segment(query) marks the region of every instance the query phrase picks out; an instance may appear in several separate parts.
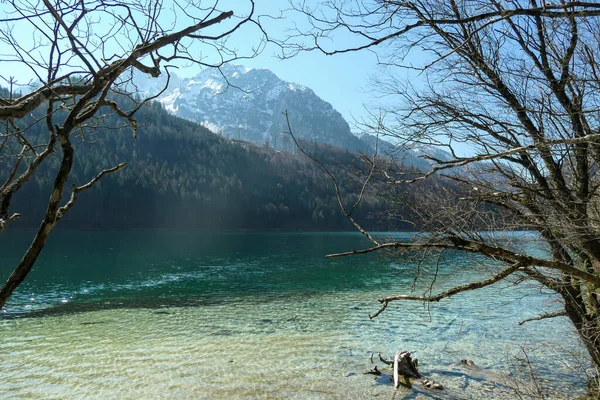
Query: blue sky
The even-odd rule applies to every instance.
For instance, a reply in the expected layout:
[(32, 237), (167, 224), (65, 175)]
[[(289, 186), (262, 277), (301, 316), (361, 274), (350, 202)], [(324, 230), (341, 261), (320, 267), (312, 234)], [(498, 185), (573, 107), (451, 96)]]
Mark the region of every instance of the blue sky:
[[(377, 116), (376, 104), (387, 106), (396, 105), (391, 97), (383, 98), (370, 83), (373, 76), (381, 72), (378, 67), (376, 54), (372, 51), (351, 52), (329, 56), (316, 51), (301, 53), (292, 58), (283, 60), (277, 57), (279, 49), (272, 44), (264, 48), (261, 54), (251, 59), (245, 59), (234, 62), (253, 68), (268, 68), (283, 80), (307, 86), (341, 113), (354, 131), (362, 130), (355, 122), (370, 119), (369, 109)], [(205, 15), (203, 8), (193, 8), (194, 2), (202, 7), (212, 6), (217, 2), (221, 11), (234, 10), (234, 16), (223, 23), (205, 30), (204, 34), (220, 33), (237, 23), (249, 10), (248, 1), (238, 0), (215, 0), (211, 1), (189, 0), (191, 5), (182, 10), (172, 6), (175, 0), (164, 0), (164, 6), (158, 18), (161, 26), (172, 31), (182, 29), (194, 23), (186, 14), (196, 17)], [(256, 0), (256, 15), (285, 16), (281, 19), (263, 19), (265, 28), (271, 37), (279, 39), (285, 38), (290, 28), (296, 25), (303, 29), (307, 29), (306, 18), (296, 14), (282, 11), (289, 7), (289, 0)], [(139, 43), (128, 39), (126, 35), (112, 38), (107, 34), (116, 27), (123, 26), (109, 15), (94, 19), (92, 40), (88, 38), (96, 50), (104, 46), (106, 57), (118, 53), (120, 58)], [(21, 85), (36, 79), (22, 62), (8, 63), (5, 58), (13, 51), (0, 41), (0, 85), (6, 86), (8, 77), (15, 77)], [(237, 31), (227, 39), (226, 48), (238, 50), (246, 55), (261, 42), (262, 34), (256, 26), (249, 24)], [(20, 21), (13, 26), (13, 32), (19, 45), (26, 49), (38, 43), (40, 36), (33, 38), (34, 30), (28, 22)], [(188, 48), (194, 57), (206, 57), (207, 62), (215, 62), (215, 51), (196, 40)], [(348, 34), (337, 34), (331, 42), (332, 48), (346, 48), (364, 44)], [(49, 46), (44, 45), (23, 53), (25, 57), (36, 56), (43, 60), (47, 58)], [(198, 65), (187, 67), (181, 66), (176, 72), (180, 77), (193, 77), (201, 71)], [(414, 72), (401, 71), (413, 85), (419, 86), (420, 77)], [(11, 16), (5, 12), (11, 5), (0, 1), (0, 17)], [(461, 153), (471, 153), (463, 143), (455, 148)], [(422, 55), (413, 55), (407, 61), (423, 62)], [(316, 5), (320, 0), (303, 0), (305, 4)], [(381, 54), (385, 49), (373, 48)], [(44, 76), (46, 71), (42, 68), (39, 75)]]
[[(316, 52), (302, 53), (290, 59), (282, 60), (276, 57), (277, 47), (268, 45), (257, 58), (236, 62), (252, 68), (268, 68), (282, 79), (309, 87), (319, 96), (330, 103), (352, 124), (353, 117), (360, 118), (366, 115), (365, 105), (372, 103), (373, 95), (368, 85), (370, 75), (376, 72), (376, 58), (373, 53), (366, 51), (329, 56)], [(257, 29), (246, 29), (228, 40), (228, 46), (244, 51), (256, 45), (261, 38)], [(6, 85), (6, 77), (15, 77), (19, 83), (27, 83), (34, 75), (20, 64), (3, 62), (0, 73), (4, 79), (0, 84)], [(265, 19), (270, 35), (279, 38), (285, 37), (285, 29), (302, 22), (295, 18), (289, 18), (276, 21)], [(288, 2), (284, 0), (275, 1), (257, 0), (257, 14), (280, 15), (280, 10), (288, 7)], [(21, 21), (16, 27), (16, 36), (25, 48), (30, 40), (31, 25)], [(241, 2), (237, 0), (220, 1), (221, 10), (230, 7), (238, 13)], [(199, 72), (199, 67), (180, 69), (177, 74), (183, 76), (193, 76)], [(167, 24), (173, 15), (166, 10), (161, 16)], [(0, 45), (0, 53), (6, 54), (12, 50)], [(178, 15), (177, 28), (186, 22)], [(351, 44), (346, 37), (346, 41), (337, 44), (343, 46)], [(99, 30), (108, 26), (100, 25)], [(8, 6), (0, 6), (0, 11)], [(197, 51), (207, 51), (198, 47)]]

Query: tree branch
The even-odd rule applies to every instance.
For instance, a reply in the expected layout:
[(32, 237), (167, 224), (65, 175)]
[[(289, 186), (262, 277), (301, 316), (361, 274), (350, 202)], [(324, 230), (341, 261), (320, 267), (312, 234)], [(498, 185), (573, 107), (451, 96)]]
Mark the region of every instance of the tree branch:
[(382, 313), (387, 307), (389, 303), (394, 301), (405, 300), (429, 302), (438, 302), (441, 300), (463, 292), (479, 289), (494, 284), (525, 267), (519, 263), (517, 263), (499, 273), (485, 280), (471, 283), (453, 288), (434, 296), (421, 296), (401, 295), (384, 298), (379, 300), (382, 306), (376, 313), (369, 315), (369, 318), (373, 319)]
[(564, 311), (559, 311), (551, 313), (546, 313), (539, 316), (526, 319), (517, 323), (520, 326), (528, 322), (541, 320), (546, 319), (558, 317), (567, 316), (567, 313)]
[(542, 259), (514, 252), (504, 248), (464, 239), (457, 236), (449, 236), (444, 239), (449, 242), (415, 243), (391, 242), (360, 250), (354, 250), (347, 252), (327, 255), (326, 258), (331, 258), (349, 256), (359, 254), (365, 254), (387, 249), (451, 249), (484, 255), (490, 258), (499, 259), (503, 261), (507, 260), (519, 263), (524, 267), (533, 266), (537, 266), (561, 271), (584, 280), (595, 285), (600, 286), (600, 277), (577, 268), (569, 264), (556, 260), (550, 260)]
[(102, 177), (108, 174), (124, 169), (127, 165), (127, 163), (121, 163), (116, 166), (112, 168), (103, 170), (95, 177), (89, 182), (81, 186), (77, 186), (73, 185), (73, 189), (69, 201), (63, 206), (59, 208), (57, 215), (57, 220), (61, 219), (71, 208), (75, 203), (77, 199), (78, 194), (93, 187)]
[[(346, 218), (348, 218), (358, 231), (369, 239), (373, 243), (379, 246), (378, 241), (359, 224), (352, 215), (353, 207), (352, 211), (348, 212), (344, 204), (339, 186), (335, 177), (322, 162), (311, 155), (301, 146), (293, 133), (287, 110), (282, 114), (284, 114), (288, 128), (288, 132), (292, 138), (297, 148), (307, 157), (314, 162), (328, 175), (334, 186), (335, 191), (339, 206)], [(364, 189), (361, 192), (359, 199), (355, 206), (356, 206), (362, 197)], [(370, 174), (368, 180), (371, 176)]]

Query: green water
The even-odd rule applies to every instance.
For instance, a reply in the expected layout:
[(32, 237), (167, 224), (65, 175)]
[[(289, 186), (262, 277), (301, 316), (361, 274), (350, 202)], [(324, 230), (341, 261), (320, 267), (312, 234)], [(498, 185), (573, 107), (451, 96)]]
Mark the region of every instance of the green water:
[[(62, 399), (163, 398), (266, 398), (331, 399), (390, 398), (393, 390), (387, 378), (362, 374), (371, 368), (369, 357), (374, 350), (390, 356), (398, 349), (409, 350), (420, 359), (420, 371), (442, 383), (447, 388), (444, 392), (402, 391), (399, 397), (416, 398), (475, 399), (484, 398), (513, 399), (515, 385), (526, 391), (528, 380), (522, 350), (526, 351), (544, 384), (557, 397), (570, 398), (584, 390), (582, 377), (588, 365), (583, 351), (566, 318), (517, 326), (519, 320), (558, 308), (557, 299), (532, 285), (516, 287), (508, 282), (499, 290), (474, 291), (427, 307), (419, 303), (394, 303), (375, 321), (367, 317), (378, 308), (377, 298), (410, 291), (417, 266), (409, 261), (375, 255), (325, 260), (324, 254), (369, 246), (363, 237), (353, 233), (240, 233), (230, 234), (146, 232), (56, 232), (32, 274), (7, 305), (0, 320), (0, 398)], [(440, 263), (435, 291), (482, 276), (482, 267), (476, 260), (448, 251)], [(2, 236), (0, 272), (5, 277), (27, 245), (28, 232)], [(424, 262), (416, 292), (421, 295), (435, 266), (436, 257)], [(482, 370), (467, 369), (458, 362), (463, 358), (472, 359)], [(533, 237), (523, 234), (519, 241), (526, 244)]]

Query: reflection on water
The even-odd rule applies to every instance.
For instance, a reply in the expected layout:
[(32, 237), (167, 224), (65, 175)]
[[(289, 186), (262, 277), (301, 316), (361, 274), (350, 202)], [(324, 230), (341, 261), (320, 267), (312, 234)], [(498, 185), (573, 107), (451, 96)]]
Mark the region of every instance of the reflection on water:
[[(543, 321), (518, 327), (515, 322), (560, 305), (536, 288), (517, 288), (507, 283), (501, 291), (487, 289), (426, 307), (417, 303), (396, 303), (372, 322), (367, 315), (377, 309), (379, 297), (409, 290), (416, 266), (376, 256), (324, 260), (324, 254), (366, 245), (359, 236), (348, 234), (139, 234), (59, 233), (29, 281), (11, 302), (0, 325), (0, 392), (11, 398), (285, 398), (313, 399), (389, 397), (392, 390), (387, 378), (362, 374), (371, 368), (369, 357), (373, 351), (391, 355), (397, 348), (411, 351), (420, 359), (420, 370), (448, 388), (434, 396), (448, 399), (515, 398), (514, 381), (522, 385), (525, 379), (518, 369), (523, 346), (546, 385), (571, 396), (583, 391), (581, 368), (588, 364), (567, 320)], [(473, 260), (449, 253), (441, 265), (435, 291), (476, 277), (480, 268)], [(458, 363), (466, 357), (482, 368), (470, 369)], [(9, 262), (18, 255), (7, 250), (1, 254)], [(428, 396), (403, 389), (405, 395)]]

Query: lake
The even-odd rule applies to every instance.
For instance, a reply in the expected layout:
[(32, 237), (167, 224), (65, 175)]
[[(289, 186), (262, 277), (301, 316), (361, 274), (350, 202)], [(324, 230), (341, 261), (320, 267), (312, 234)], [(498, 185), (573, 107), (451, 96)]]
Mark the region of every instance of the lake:
[[(372, 367), (369, 358), (374, 351), (390, 357), (397, 350), (409, 350), (418, 358), (421, 372), (446, 386), (443, 392), (401, 389), (398, 398), (489, 399), (515, 399), (514, 387), (529, 390), (527, 355), (542, 386), (568, 399), (584, 392), (583, 373), (589, 367), (585, 353), (566, 317), (516, 326), (518, 321), (560, 308), (556, 297), (528, 283), (517, 286), (508, 281), (500, 287), (462, 294), (429, 306), (414, 302), (392, 303), (381, 316), (371, 321), (368, 316), (379, 308), (378, 298), (410, 292), (418, 264), (413, 260), (380, 254), (324, 259), (326, 254), (368, 247), (369, 243), (357, 233), (55, 232), (34, 270), (4, 309), (0, 321), (0, 398), (47, 399), (97, 398), (101, 399), (180, 398), (230, 399), (234, 398), (331, 399), (391, 398), (393, 389), (388, 378), (363, 374)], [(477, 259), (447, 251), (439, 263), (434, 292), (486, 275)], [(2, 233), (0, 273), (4, 280), (27, 246), (31, 232)], [(423, 294), (436, 267), (437, 256), (424, 259), (414, 293)], [(535, 236), (523, 232), (521, 242), (535, 244)], [(479, 368), (461, 366), (460, 359), (472, 359)], [(407, 239), (411, 234), (381, 234)]]

